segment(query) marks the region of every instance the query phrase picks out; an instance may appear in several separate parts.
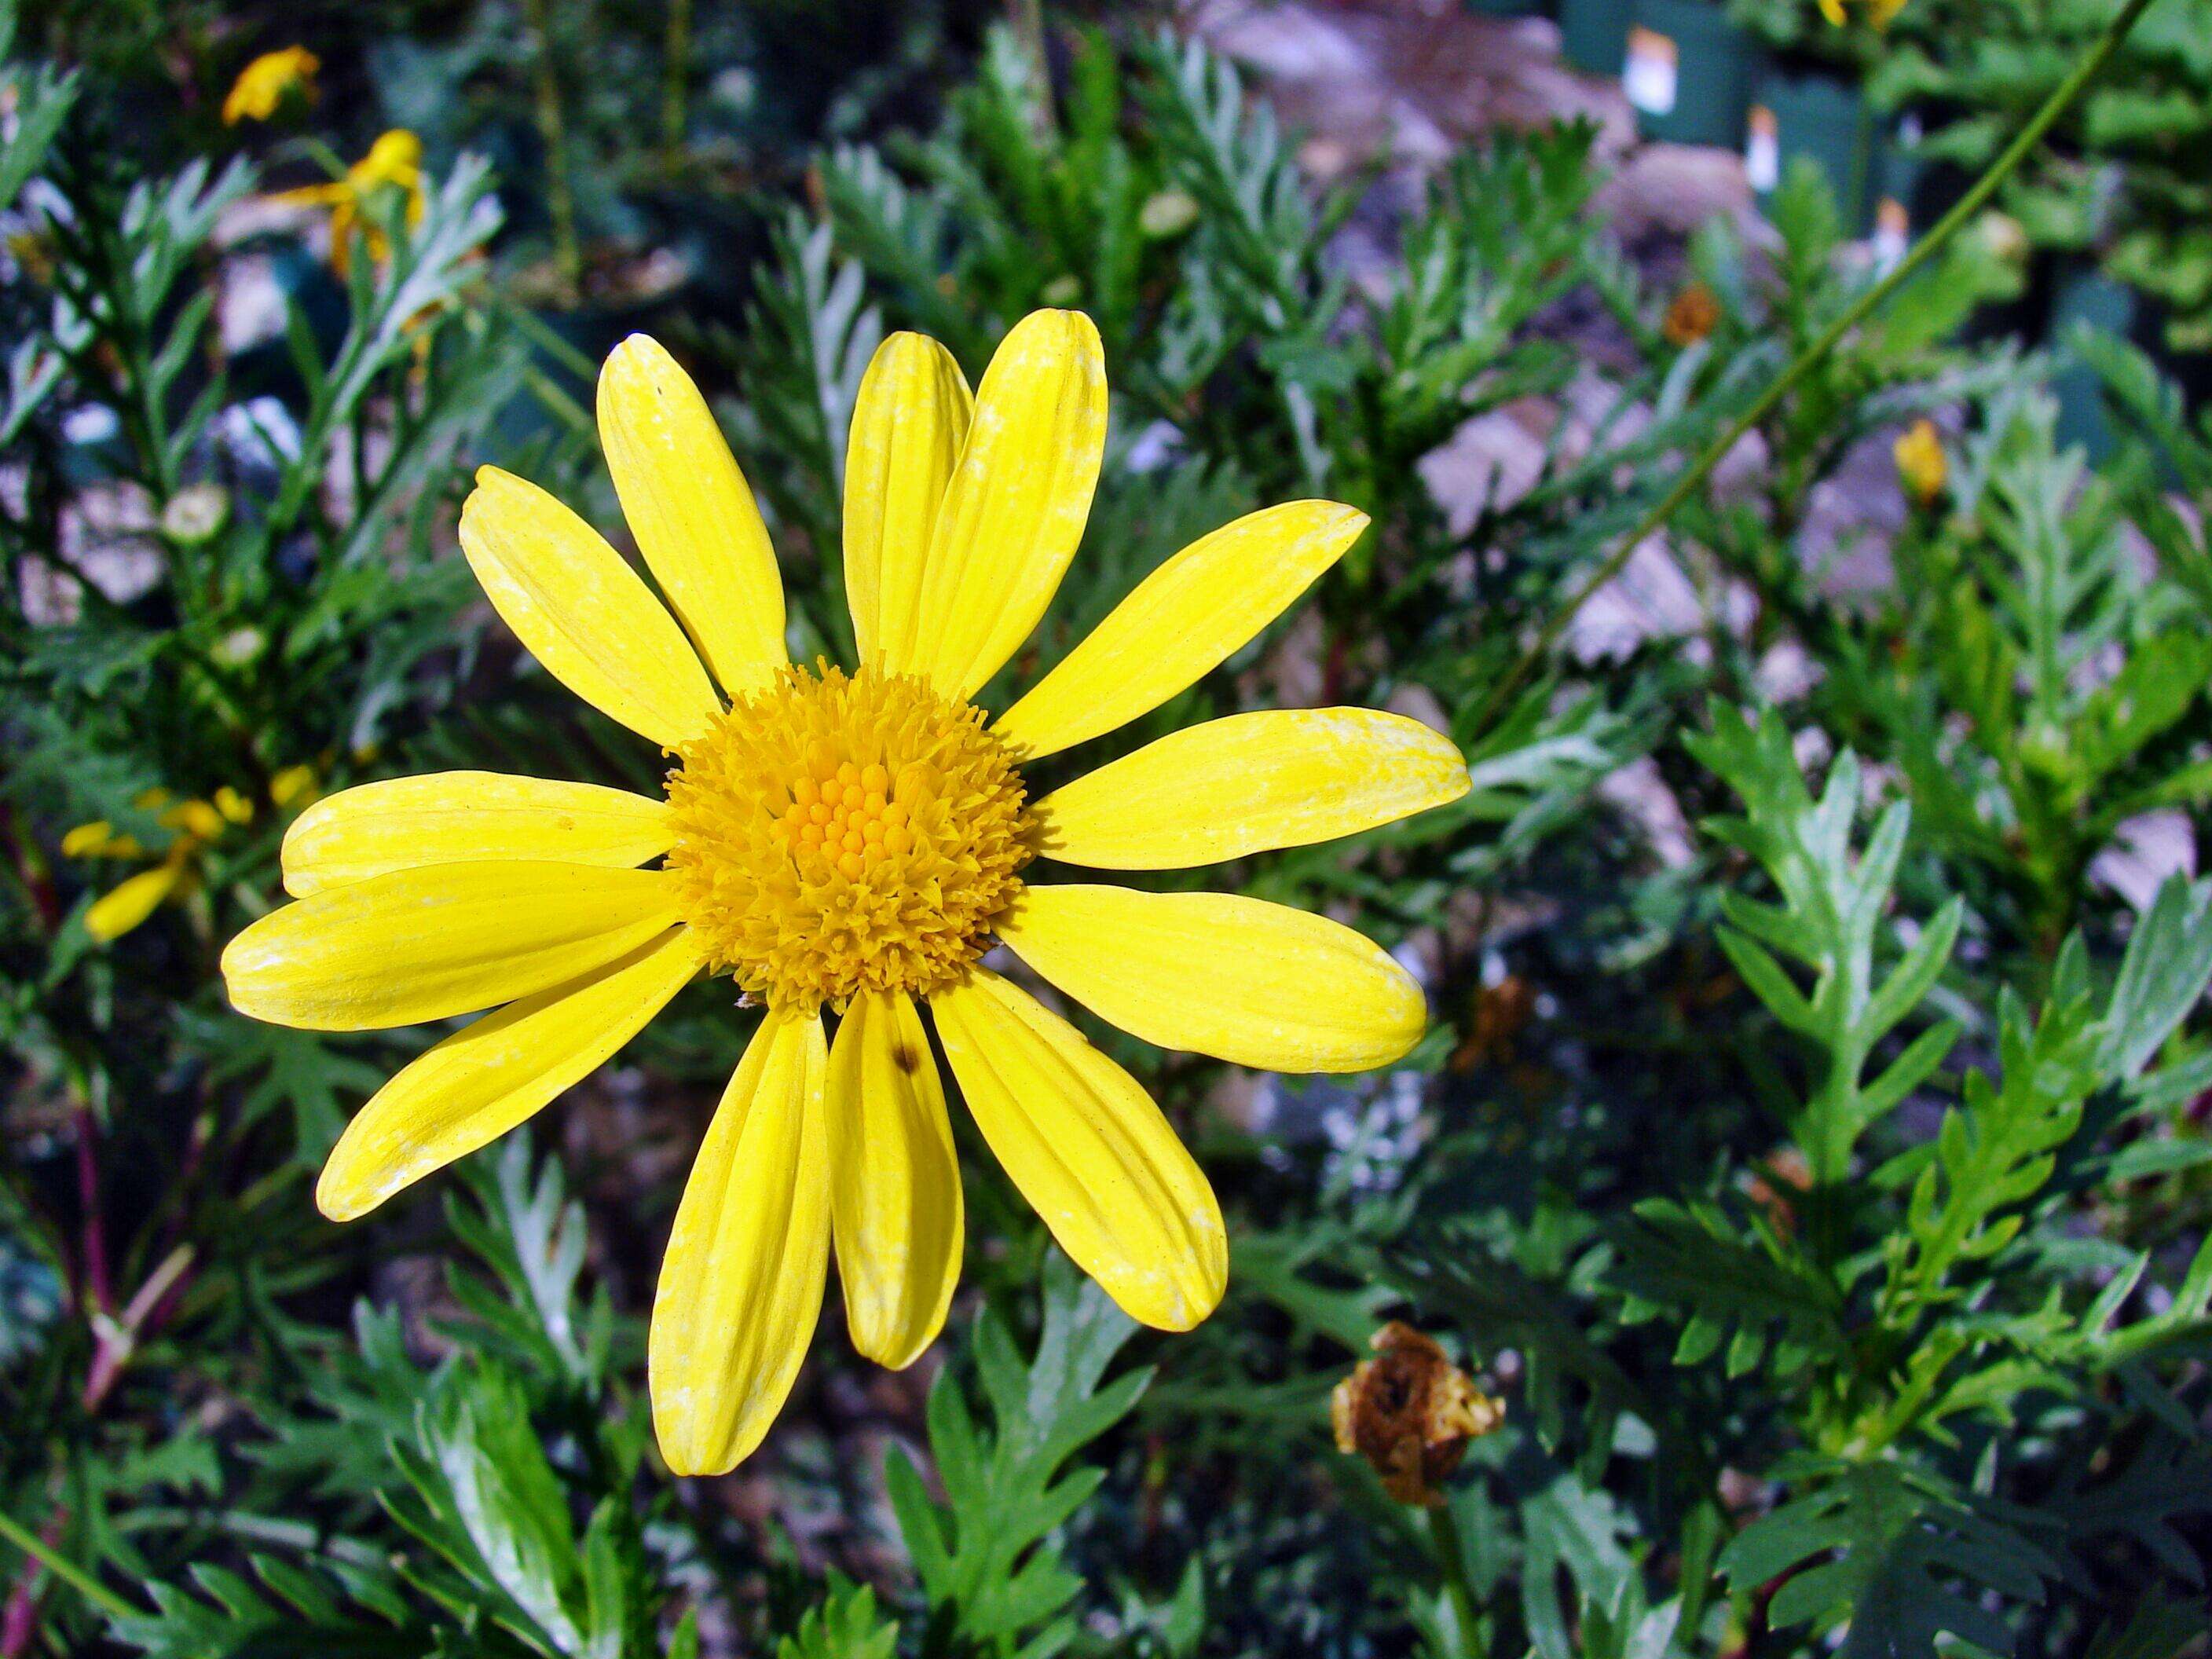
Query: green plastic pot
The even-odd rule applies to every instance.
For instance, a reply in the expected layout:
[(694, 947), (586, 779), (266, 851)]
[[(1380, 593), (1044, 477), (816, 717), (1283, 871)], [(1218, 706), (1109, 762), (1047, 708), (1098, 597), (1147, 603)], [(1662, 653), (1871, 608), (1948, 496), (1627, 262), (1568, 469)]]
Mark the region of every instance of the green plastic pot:
[(1635, 0), (1560, 0), (1559, 15), (1564, 58), (1571, 66), (1588, 73), (1617, 77), (1623, 68), (1626, 44), (1635, 7)]
[(1637, 0), (1629, 50), (1625, 55), (1623, 82), (1638, 112), (1639, 129), (1648, 139), (1668, 143), (1737, 148), (1743, 144), (1753, 90), (1765, 59), (1755, 38), (1730, 21), (1722, 6), (1711, 0)]
[(1820, 168), (1837, 201), (1842, 223), (1853, 234), (1863, 234), (1872, 223), (1877, 193), (1887, 193), (1874, 117), (1857, 86), (1826, 73), (1790, 74), (1771, 69), (1759, 76), (1747, 125), (1747, 165), (1754, 190), (1764, 204), (1798, 160), (1808, 160)]

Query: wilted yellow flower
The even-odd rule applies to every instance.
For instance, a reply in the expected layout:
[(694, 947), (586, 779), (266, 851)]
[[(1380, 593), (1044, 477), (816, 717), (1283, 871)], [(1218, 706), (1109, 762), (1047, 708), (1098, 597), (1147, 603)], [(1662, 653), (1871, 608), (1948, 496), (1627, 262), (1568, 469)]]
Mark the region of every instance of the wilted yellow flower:
[(675, 1219), (651, 1320), (649, 1373), (659, 1441), (678, 1473), (726, 1471), (755, 1449), (782, 1405), (816, 1323), (833, 1238), (854, 1345), (887, 1366), (910, 1364), (942, 1328), (961, 1259), (964, 1208), (943, 1091), (919, 1008), (925, 1003), (982, 1137), (1068, 1254), (1139, 1321), (1179, 1331), (1206, 1316), (1225, 1285), (1226, 1237), (1210, 1184), (1141, 1086), (1055, 1012), (978, 960), (996, 939), (1059, 989), (1146, 1041), (1282, 1072), (1363, 1071), (1401, 1057), (1425, 1027), (1422, 990), (1386, 952), (1340, 924), (1245, 896), (1028, 879), (1036, 856), (1094, 870), (1181, 869), (1355, 833), (1458, 798), (1469, 779), (1453, 744), (1412, 719), (1354, 708), (1239, 714), (1164, 738), (1033, 799), (1025, 769), (1158, 708), (1247, 642), (1346, 551), (1367, 521), (1351, 507), (1306, 500), (1246, 516), (1176, 554), (1014, 706), (990, 720), (975, 701), (1042, 618), (1081, 539), (1104, 447), (1108, 393), (1097, 331), (1078, 312), (1039, 311), (1008, 334), (975, 393), (945, 347), (911, 332), (887, 338), (862, 380), (848, 445), (843, 560), (859, 665), (788, 663), (783, 586), (755, 500), (699, 391), (660, 345), (634, 335), (611, 354), (598, 383), (599, 430), (624, 514), (667, 604), (571, 509), (523, 480), (486, 466), (461, 518), (461, 545), (494, 607), (556, 678), (673, 757), (665, 799), (532, 778), (459, 772), (368, 784), (318, 803), (285, 838), (284, 884), (298, 902), (254, 923), (224, 953), (231, 1000), (245, 1013), (295, 1027), (367, 1030), (497, 1009), (399, 1072), (349, 1125), (317, 1186), (325, 1213), (349, 1219), (522, 1121), (611, 1056), (694, 976), (723, 974), (767, 1011), (707, 1133)]
[(1370, 1340), (1377, 1358), (1362, 1363), (1332, 1392), (1331, 1422), (1340, 1451), (1362, 1456), (1375, 1469), (1389, 1495), (1404, 1504), (1432, 1508), (1445, 1501), (1436, 1486), (1458, 1467), (1471, 1440), (1492, 1431), (1504, 1419), (1504, 1407), (1484, 1395), (1432, 1339), (1402, 1322), (1390, 1321)]
[[(270, 199), (286, 204), (326, 207), (330, 210), (331, 260), (341, 275), (349, 267), (353, 229), (361, 222), (362, 204), (386, 189), (404, 191), (406, 222), (410, 227), (419, 222), (424, 210), (421, 140), (411, 131), (396, 128), (380, 136), (364, 157), (349, 167), (343, 179), (280, 192)], [(371, 258), (381, 260), (388, 254), (388, 241), (372, 224), (367, 236)]]
[(1901, 483), (1912, 499), (1923, 508), (1932, 506), (1942, 495), (1948, 481), (1948, 460), (1940, 436), (1933, 422), (1923, 416), (1893, 444), (1893, 456)]
[(240, 74), (222, 105), (222, 118), (226, 125), (234, 125), (243, 119), (267, 120), (279, 109), (287, 95), (296, 93), (304, 99), (312, 99), (315, 91), (313, 78), (321, 66), (316, 53), (295, 44), (255, 58)]

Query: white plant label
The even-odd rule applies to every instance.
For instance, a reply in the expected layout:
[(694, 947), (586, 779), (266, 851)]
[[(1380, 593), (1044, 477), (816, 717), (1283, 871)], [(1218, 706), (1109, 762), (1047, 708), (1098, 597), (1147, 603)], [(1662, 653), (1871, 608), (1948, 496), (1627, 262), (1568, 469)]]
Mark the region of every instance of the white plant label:
[(1650, 115), (1664, 116), (1675, 108), (1679, 92), (1679, 49), (1674, 39), (1639, 25), (1630, 32), (1623, 74), (1623, 88), (1632, 106)]
[(1770, 108), (1757, 105), (1749, 111), (1747, 137), (1744, 160), (1747, 181), (1754, 191), (1763, 194), (1771, 192), (1779, 185), (1780, 167), (1778, 118)]
[(1875, 269), (1885, 275), (1905, 258), (1911, 239), (1910, 211), (1893, 198), (1884, 198), (1877, 207), (1872, 245)]

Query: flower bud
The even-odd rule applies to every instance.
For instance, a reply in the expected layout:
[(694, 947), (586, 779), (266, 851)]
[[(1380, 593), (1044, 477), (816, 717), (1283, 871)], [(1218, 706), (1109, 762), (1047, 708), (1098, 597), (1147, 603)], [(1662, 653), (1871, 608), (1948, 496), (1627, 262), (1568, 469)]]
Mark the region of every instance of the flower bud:
[(206, 482), (185, 486), (168, 500), (161, 516), (161, 532), (173, 543), (192, 547), (207, 542), (221, 531), (228, 516), (229, 495), (220, 484)]
[(1941, 439), (1932, 422), (1923, 416), (1896, 441), (1893, 452), (1901, 483), (1916, 504), (1923, 508), (1932, 507), (1943, 493), (1948, 479), (1948, 463)]

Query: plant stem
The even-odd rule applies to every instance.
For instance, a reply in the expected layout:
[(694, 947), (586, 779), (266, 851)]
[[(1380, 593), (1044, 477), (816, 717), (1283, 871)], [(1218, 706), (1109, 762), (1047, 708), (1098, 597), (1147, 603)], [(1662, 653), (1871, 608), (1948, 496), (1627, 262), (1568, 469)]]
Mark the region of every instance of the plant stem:
[(1475, 1601), (1466, 1577), (1465, 1553), (1456, 1519), (1447, 1494), (1445, 1500), (1426, 1511), (1432, 1545), (1437, 1554), (1446, 1594), (1452, 1607), (1458, 1638), (1458, 1651), (1462, 1659), (1485, 1659), (1485, 1650), (1477, 1620)]
[(690, 0), (669, 0), (665, 40), (661, 115), (664, 165), (672, 173), (680, 163), (686, 126), (687, 89), (690, 70), (692, 8)]
[(137, 1617), (141, 1611), (104, 1586), (87, 1571), (76, 1565), (0, 1510), (0, 1538), (13, 1545), (82, 1595), (86, 1601), (113, 1618)]
[(1028, 62), (1036, 100), (1031, 107), (1036, 137), (1040, 143), (1049, 141), (1055, 123), (1053, 109), (1053, 97), (1042, 0), (1008, 0), (1008, 23)]
[(564, 114), (554, 52), (550, 0), (528, 0), (527, 12), (531, 30), (535, 34), (534, 99), (535, 119), (544, 155), (548, 206), (552, 223), (556, 264), (566, 305), (578, 303), (581, 276), (581, 258), (568, 173)]
[(1844, 309), (1700, 455), (1657, 502), (1643, 514), (1611, 554), (1552, 617), (1516, 665), (1485, 700), (1474, 722), (1478, 733), (1486, 732), (1511, 696), (1550, 651), (1584, 604), (1617, 575), (1643, 541), (1662, 526), (1701, 486), (1746, 434), (1758, 425), (1841, 341), (1925, 265), (1984, 205), (2105, 67), (2154, 0), (2125, 0), (2093, 48), (2080, 60), (1983, 176), (1905, 256), (1893, 270)]

